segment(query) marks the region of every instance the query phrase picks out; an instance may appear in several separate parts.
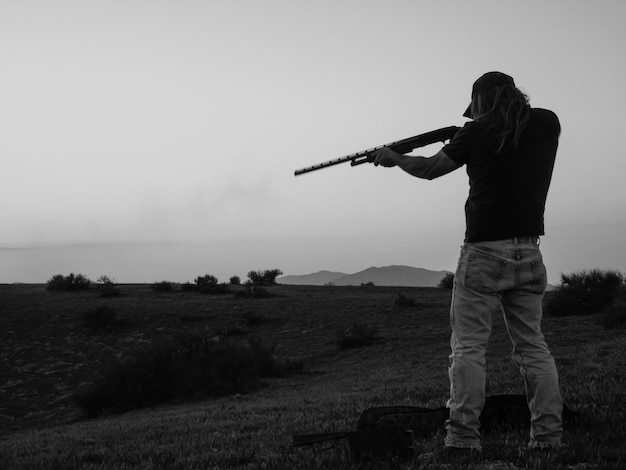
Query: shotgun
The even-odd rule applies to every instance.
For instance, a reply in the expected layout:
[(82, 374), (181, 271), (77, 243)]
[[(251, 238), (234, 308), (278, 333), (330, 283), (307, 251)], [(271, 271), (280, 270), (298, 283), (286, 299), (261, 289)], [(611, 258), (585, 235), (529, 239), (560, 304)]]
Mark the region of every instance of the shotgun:
[(331, 166), (347, 162), (351, 162), (351, 166), (359, 165), (364, 163), (373, 162), (373, 153), (377, 150), (387, 147), (394, 151), (402, 154), (406, 154), (417, 148), (438, 142), (444, 142), (451, 139), (460, 128), (456, 126), (449, 126), (412, 137), (389, 143), (332, 160), (311, 166), (296, 170), (294, 174), (295, 176)]

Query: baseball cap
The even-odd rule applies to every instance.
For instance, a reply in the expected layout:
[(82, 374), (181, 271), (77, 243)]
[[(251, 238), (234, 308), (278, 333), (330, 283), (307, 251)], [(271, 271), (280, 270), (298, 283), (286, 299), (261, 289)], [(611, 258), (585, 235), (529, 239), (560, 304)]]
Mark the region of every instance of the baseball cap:
[[(508, 85), (515, 87), (514, 81), (512, 77), (501, 72), (494, 71), (486, 73), (476, 80), (473, 85), (471, 94), (472, 100), (477, 96), (484, 92), (496, 87)], [(471, 102), (463, 114), (464, 117), (471, 118)]]

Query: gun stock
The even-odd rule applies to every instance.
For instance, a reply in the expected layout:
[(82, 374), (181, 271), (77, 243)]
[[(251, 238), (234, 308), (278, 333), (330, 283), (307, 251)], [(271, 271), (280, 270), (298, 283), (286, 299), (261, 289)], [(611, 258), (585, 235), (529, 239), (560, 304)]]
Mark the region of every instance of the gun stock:
[(372, 154), (377, 150), (384, 148), (389, 148), (394, 151), (403, 154), (408, 153), (417, 148), (438, 142), (444, 142), (451, 139), (460, 128), (456, 126), (449, 126), (412, 137), (393, 142), (383, 145), (318, 164), (312, 166), (299, 169), (294, 172), (295, 176), (347, 162), (351, 162), (351, 167), (365, 163), (369, 163), (373, 161)]

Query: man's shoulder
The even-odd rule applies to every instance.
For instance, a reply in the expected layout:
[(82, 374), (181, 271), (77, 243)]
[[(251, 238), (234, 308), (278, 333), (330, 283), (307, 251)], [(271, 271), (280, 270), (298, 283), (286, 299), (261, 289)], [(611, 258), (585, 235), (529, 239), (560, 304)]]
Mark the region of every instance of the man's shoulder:
[(478, 121), (470, 120), (463, 125), (455, 135), (455, 138), (460, 137), (467, 138), (468, 136), (472, 136), (476, 134), (481, 135), (487, 130), (484, 124)]
[(531, 117), (535, 117), (541, 119), (549, 120), (553, 120), (558, 122), (558, 118), (557, 114), (553, 111), (548, 109), (540, 108), (530, 108)]
[(545, 127), (549, 126), (554, 128), (560, 132), (560, 122), (558, 117), (556, 113), (550, 110), (542, 108), (531, 108), (530, 111), (531, 115), (531, 119), (535, 121)]

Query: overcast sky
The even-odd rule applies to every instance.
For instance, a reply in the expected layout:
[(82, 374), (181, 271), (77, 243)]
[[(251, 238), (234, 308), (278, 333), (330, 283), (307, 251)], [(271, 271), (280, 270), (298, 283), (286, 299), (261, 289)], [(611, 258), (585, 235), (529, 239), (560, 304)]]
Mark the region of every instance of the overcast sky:
[[(374, 266), (401, 264), (437, 270), (454, 270), (463, 236), (467, 177), (464, 168), (435, 181), (417, 180), (397, 169), (342, 165), (295, 177), (295, 169), (445, 126), (462, 124), (473, 81), (484, 72), (498, 70), (511, 74), (534, 106), (549, 108), (559, 115), (563, 129), (546, 215), (546, 233), (541, 244), (552, 283), (564, 272), (594, 268), (626, 270), (626, 221), (624, 129), (626, 67), (624, 59), (626, 4), (623, 0), (432, 1), (386, 0), (90, 0), (0, 0), (0, 282), (41, 282), (57, 272), (83, 272), (92, 277), (105, 274), (125, 282), (184, 281), (205, 273), (245, 276), (249, 269), (279, 268), (286, 274), (303, 274), (325, 269), (350, 273)], [(72, 257), (72, 266), (44, 264), (43, 247), (80, 244), (93, 258), (89, 266)], [(105, 251), (98, 266), (93, 253), (118, 246), (137, 256), (131, 263), (127, 255)], [(422, 149), (428, 157), (440, 147)]]

